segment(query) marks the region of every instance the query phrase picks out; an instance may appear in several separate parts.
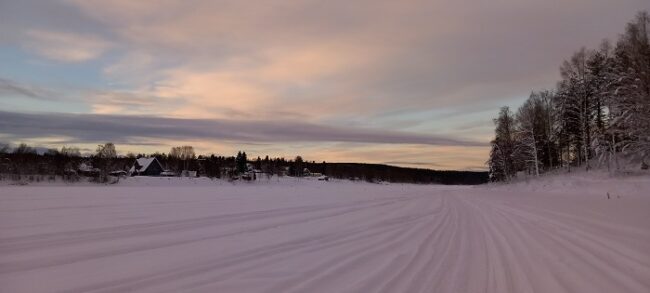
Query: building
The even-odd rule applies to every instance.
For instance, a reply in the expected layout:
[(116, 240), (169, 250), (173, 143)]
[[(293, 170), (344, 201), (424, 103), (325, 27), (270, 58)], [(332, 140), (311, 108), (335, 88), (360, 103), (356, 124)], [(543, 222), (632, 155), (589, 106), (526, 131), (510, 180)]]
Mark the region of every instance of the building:
[(163, 171), (164, 171), (162, 166), (159, 162), (154, 156), (150, 158), (138, 158), (134, 163), (134, 164), (129, 171), (130, 176), (160, 176)]
[(197, 177), (197, 171), (183, 170), (181, 173), (181, 177)]
[(83, 162), (79, 164), (79, 165), (76, 173), (83, 176), (94, 177), (99, 175), (100, 173), (100, 169), (98, 168), (94, 168), (90, 162)]

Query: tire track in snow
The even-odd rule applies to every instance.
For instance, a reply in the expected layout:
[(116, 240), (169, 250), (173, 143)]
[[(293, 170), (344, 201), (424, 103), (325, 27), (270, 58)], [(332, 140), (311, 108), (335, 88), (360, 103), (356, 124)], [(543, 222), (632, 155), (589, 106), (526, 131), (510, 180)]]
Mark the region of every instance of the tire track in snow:
[(159, 286), (168, 282), (173, 282), (202, 274), (206, 274), (236, 266), (249, 263), (253, 265), (266, 258), (285, 257), (289, 254), (297, 254), (307, 250), (324, 249), (330, 246), (351, 241), (366, 240), (370, 237), (401, 229), (406, 225), (418, 220), (426, 215), (415, 217), (409, 215), (391, 219), (386, 219), (379, 222), (373, 222), (362, 227), (350, 229), (288, 241), (274, 245), (267, 245), (245, 252), (207, 261), (203, 263), (161, 272), (124, 279), (72, 290), (69, 292), (119, 292), (139, 290), (154, 286)]
[[(650, 253), (639, 244), (650, 237), (647, 223), (628, 227), (619, 222), (602, 221), (595, 212), (587, 210), (569, 214), (550, 205), (529, 207), (526, 198), (504, 197), (494, 189), (437, 189), (424, 186), (406, 189), (395, 186), (381, 187), (390, 192), (391, 196), (357, 196), (367, 191), (365, 184), (338, 191), (350, 196), (314, 204), (309, 197), (291, 197), (295, 207), (278, 207), (235, 213), (199, 216), (175, 220), (161, 216), (154, 222), (24, 236), (0, 239), (0, 283), (10, 284), (19, 280), (47, 279), (47, 274), (54, 273), (58, 276), (102, 264), (117, 265), (113, 260), (145, 260), (152, 255), (190, 253), (194, 247), (217, 247), (223, 243), (246, 242), (245, 246), (223, 253), (207, 254), (202, 258), (176, 264), (160, 258), (155, 261), (160, 267), (101, 277), (70, 284), (61, 284), (46, 291), (75, 292), (412, 292), (615, 292), (645, 293), (650, 291)], [(279, 239), (264, 239), (277, 233)], [(256, 200), (252, 196), (241, 201)], [(108, 241), (114, 245), (98, 245)]]
[[(510, 250), (516, 252), (518, 256), (509, 262), (515, 263), (527, 260), (522, 267), (526, 272), (525, 276), (535, 276), (538, 281), (542, 275), (546, 277), (546, 281), (532, 286), (537, 288), (554, 284), (568, 288), (571, 283), (576, 283), (575, 277), (579, 276), (582, 290), (592, 292), (644, 292), (650, 285), (647, 278), (639, 277), (634, 275), (650, 275), (650, 268), (639, 259), (628, 258), (612, 247), (608, 247), (598, 242), (597, 238), (608, 238), (604, 235), (599, 236), (587, 233), (580, 229), (576, 229), (575, 223), (561, 221), (559, 217), (544, 217), (535, 213), (513, 208), (507, 205), (499, 205), (482, 200), (481, 211), (489, 214), (486, 218), (486, 222), (492, 222), (492, 231), (503, 234), (503, 230), (512, 232), (505, 234), (509, 240)], [(544, 254), (547, 258), (531, 259), (530, 254), (537, 256)], [(557, 272), (570, 272), (572, 276), (562, 275)], [(495, 227), (508, 227), (497, 232)], [(556, 260), (559, 252), (562, 256), (560, 261)], [(625, 249), (625, 245), (615, 245), (620, 248)], [(625, 263), (623, 267), (615, 263)], [(546, 245), (538, 245), (542, 241)], [(558, 291), (554, 289), (549, 291)]]
[[(0, 273), (6, 273), (23, 271), (68, 264), (95, 259), (137, 252), (189, 244), (202, 241), (215, 240), (239, 235), (249, 233), (254, 233), (289, 225), (293, 225), (299, 223), (304, 223), (339, 216), (350, 213), (358, 212), (371, 207), (380, 207), (397, 203), (408, 199), (402, 198), (397, 199), (385, 200), (373, 200), (363, 204), (349, 206), (343, 205), (338, 205), (333, 208), (335, 212), (314, 216), (313, 209), (306, 213), (310, 216), (297, 219), (292, 219), (274, 223), (267, 223), (234, 231), (188, 239), (182, 239), (160, 242), (159, 241), (121, 247), (105, 249), (101, 251), (93, 251), (82, 253), (77, 252), (67, 255), (58, 255), (54, 257), (46, 258), (38, 258), (31, 261), (22, 260), (13, 262), (0, 262)], [(117, 240), (131, 237), (146, 238), (153, 234), (129, 232), (125, 235), (117, 231), (116, 235), (109, 233), (100, 237), (100, 239), (95, 238), (87, 239), (83, 242), (70, 242), (66, 241), (65, 244), (72, 244), (79, 245), (99, 241), (105, 239)], [(155, 233), (171, 233), (178, 229), (164, 230), (157, 228)], [(199, 228), (194, 225), (190, 225), (184, 224), (182, 229)], [(47, 243), (38, 245), (39, 248), (51, 246)], [(296, 211), (295, 214), (303, 214), (303, 211)], [(269, 219), (261, 219), (267, 222)], [(211, 225), (218, 225), (215, 222)], [(258, 217), (254, 220), (260, 220)]]
[(163, 234), (192, 229), (252, 221), (262, 220), (277, 217), (339, 209), (343, 207), (360, 206), (367, 204), (390, 202), (394, 200), (399, 200), (404, 198), (390, 198), (388, 199), (376, 199), (351, 203), (293, 207), (233, 214), (220, 215), (162, 222), (108, 227), (86, 230), (34, 235), (20, 237), (0, 239), (0, 251), (10, 253), (28, 250), (36, 250), (46, 247), (50, 248), (54, 246), (77, 244), (83, 244), (94, 241), (102, 241), (120, 238), (151, 236), (157, 234)]

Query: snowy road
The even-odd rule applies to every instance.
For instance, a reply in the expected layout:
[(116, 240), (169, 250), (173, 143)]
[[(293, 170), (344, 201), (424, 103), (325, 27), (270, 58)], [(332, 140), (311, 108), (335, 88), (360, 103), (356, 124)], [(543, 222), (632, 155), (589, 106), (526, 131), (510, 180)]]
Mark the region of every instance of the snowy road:
[(0, 186), (0, 292), (519, 292), (650, 292), (650, 196), (644, 196), (645, 190), (612, 191), (613, 199), (605, 199), (606, 183), (575, 195), (575, 187), (549, 189), (539, 188), (450, 187), (309, 182), (303, 181), (241, 186), (192, 184), (181, 187), (132, 185), (55, 187), (35, 186)]

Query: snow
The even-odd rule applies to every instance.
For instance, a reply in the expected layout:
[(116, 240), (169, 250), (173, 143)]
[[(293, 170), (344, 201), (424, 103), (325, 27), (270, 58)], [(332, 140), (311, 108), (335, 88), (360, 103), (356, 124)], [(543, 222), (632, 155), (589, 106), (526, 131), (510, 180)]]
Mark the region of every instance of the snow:
[(507, 185), (449, 186), (390, 184), (384, 185), (357, 182), (280, 179), (232, 183), (217, 180), (180, 178), (128, 178), (115, 185), (86, 185), (47, 184), (20, 186), (0, 186), (0, 292), (640, 292), (650, 292), (650, 176), (612, 178), (607, 176), (574, 174), (554, 176)]

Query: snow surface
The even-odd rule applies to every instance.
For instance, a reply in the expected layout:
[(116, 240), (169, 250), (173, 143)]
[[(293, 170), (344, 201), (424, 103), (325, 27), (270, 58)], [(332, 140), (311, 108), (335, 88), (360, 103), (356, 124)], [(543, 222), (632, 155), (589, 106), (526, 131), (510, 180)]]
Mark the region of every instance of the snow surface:
[(649, 176), (622, 178), (558, 176), (514, 184), (471, 187), (356, 183), (343, 181), (328, 182), (288, 179), (236, 184), (205, 179), (151, 178), (131, 178), (109, 186), (52, 184), (20, 186), (0, 186), (0, 292), (639, 292), (650, 293), (650, 180)]

